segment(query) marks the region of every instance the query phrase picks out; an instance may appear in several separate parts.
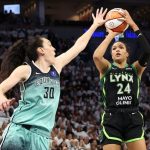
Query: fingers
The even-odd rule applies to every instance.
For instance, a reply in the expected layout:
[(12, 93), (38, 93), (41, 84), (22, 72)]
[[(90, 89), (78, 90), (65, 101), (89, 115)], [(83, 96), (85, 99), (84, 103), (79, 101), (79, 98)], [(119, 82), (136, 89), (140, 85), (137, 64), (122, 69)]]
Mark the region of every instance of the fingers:
[(12, 98), (4, 102), (0, 105), (0, 110), (2, 111), (6, 110), (17, 101), (16, 100), (15, 98)]
[(106, 8), (103, 12), (103, 7), (100, 8), (102, 9), (97, 9), (96, 12), (96, 16), (99, 15), (103, 14), (101, 15), (104, 16), (107, 12), (108, 9)]
[(17, 99), (13, 98), (11, 99), (10, 100), (10, 105), (12, 105), (17, 101), (15, 100)]
[(107, 13), (108, 9), (106, 8), (102, 14), (104, 17), (106, 13)]
[(119, 18), (116, 20), (122, 21), (126, 21), (126, 19), (124, 18)]
[(96, 13), (96, 17), (99, 13), (99, 9), (97, 9)]
[(101, 7), (99, 14), (102, 14), (103, 10), (103, 7)]
[(93, 21), (95, 18), (95, 17), (93, 13), (92, 14)]
[(1, 110), (3, 110), (3, 111), (8, 109), (9, 106), (10, 108), (10, 101), (7, 101), (1, 104)]

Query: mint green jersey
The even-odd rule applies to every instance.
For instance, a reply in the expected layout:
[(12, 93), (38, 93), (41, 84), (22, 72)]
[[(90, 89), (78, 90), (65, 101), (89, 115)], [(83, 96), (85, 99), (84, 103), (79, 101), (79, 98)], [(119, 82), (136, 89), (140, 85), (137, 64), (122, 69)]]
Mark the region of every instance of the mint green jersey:
[(13, 116), (12, 115), (11, 121), (17, 124), (22, 124), (31, 125), (48, 132), (51, 132), (55, 122), (55, 117), (58, 106), (60, 94), (60, 80), (59, 75), (54, 67), (52, 65), (50, 71), (47, 73), (43, 73), (32, 63), (27, 64), (30, 65), (31, 69), (31, 74), (28, 80), (23, 83), (21, 83), (21, 100), (19, 101), (19, 105), (15, 110)]

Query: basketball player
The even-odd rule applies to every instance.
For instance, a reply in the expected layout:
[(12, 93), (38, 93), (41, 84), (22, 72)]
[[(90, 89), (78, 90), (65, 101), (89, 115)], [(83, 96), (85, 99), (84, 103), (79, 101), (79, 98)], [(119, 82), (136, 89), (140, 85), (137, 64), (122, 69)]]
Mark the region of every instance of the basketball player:
[(126, 143), (129, 150), (146, 150), (145, 139), (144, 141), (143, 121), (143, 117), (138, 108), (139, 104), (138, 97), (139, 99), (139, 87), (140, 81), (142, 74), (145, 69), (149, 59), (150, 59), (150, 47), (147, 41), (142, 33), (127, 11), (125, 9), (123, 15), (125, 18), (125, 20), (135, 32), (142, 47), (142, 52), (141, 56), (137, 61), (132, 64), (127, 64), (127, 60), (129, 56), (128, 50), (125, 44), (119, 41), (114, 43), (111, 48), (111, 52), (113, 63), (111, 63), (103, 57), (110, 43), (113, 39), (118, 33), (113, 32), (110, 30), (108, 30), (109, 33), (102, 43), (98, 47), (95, 51), (93, 57), (96, 66), (100, 74), (100, 78), (102, 85), (102, 92), (104, 107), (104, 113), (102, 114), (102, 118), (101, 122), (102, 130), (100, 134), (102, 144), (104, 150), (121, 150), (121, 145), (124, 141)]
[[(68, 51), (56, 57), (55, 56), (55, 49), (47, 38), (38, 37), (31, 40), (27, 48), (25, 47), (26, 43), (22, 40), (19, 41), (12, 46), (7, 56), (2, 64), (3, 70), (2, 74), (7, 74), (8, 70), (4, 70), (7, 65), (9, 68), (16, 67), (9, 77), (0, 84), (0, 111), (5, 109), (12, 104), (15, 99), (13, 98), (9, 100), (5, 97), (5, 93), (17, 84), (20, 83), (21, 95), (21, 100), (19, 101), (19, 105), (16, 109), (7, 128), (4, 132), (3, 136), (3, 140), (1, 144), (1, 150), (48, 150), (50, 142), (50, 134), (53, 128), (55, 121), (55, 116), (57, 109), (59, 100), (60, 92), (60, 75), (62, 68), (66, 65), (73, 59), (82, 51), (84, 50), (93, 33), (97, 28), (105, 23), (104, 17), (107, 11), (106, 8), (103, 12), (103, 8), (98, 9), (95, 17), (92, 13), (93, 20), (93, 24), (86, 33), (84, 33)], [(25, 56), (30, 60), (26, 65), (21, 65), (24, 61)], [(8, 61), (10, 57), (12, 61)]]

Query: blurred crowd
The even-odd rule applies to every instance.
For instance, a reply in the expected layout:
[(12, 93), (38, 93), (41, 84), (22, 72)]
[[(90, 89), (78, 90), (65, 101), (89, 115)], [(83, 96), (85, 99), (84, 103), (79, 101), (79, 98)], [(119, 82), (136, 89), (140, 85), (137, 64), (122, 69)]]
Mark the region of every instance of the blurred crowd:
[[(60, 101), (56, 117), (56, 123), (51, 135), (52, 143), (52, 150), (102, 150), (99, 138), (99, 131), (101, 127), (100, 122), (100, 117), (103, 107), (101, 102), (100, 87), (100, 81), (99, 76), (92, 59), (90, 59), (87, 48), (83, 53), (78, 56), (77, 58), (64, 68), (61, 74), (61, 94)], [(57, 55), (65, 51), (74, 44), (74, 39), (63, 39), (55, 35), (53, 32), (46, 28), (26, 29), (21, 29), (17, 28), (19, 29), (0, 30), (0, 48), (1, 60), (5, 51), (7, 51), (8, 47), (14, 43), (17, 39), (24, 38), (28, 38), (32, 36), (40, 35), (48, 38), (57, 49)], [(145, 132), (145, 136), (147, 144), (147, 150), (150, 150), (150, 87), (150, 71), (146, 70), (143, 77), (140, 88), (140, 109), (144, 116), (145, 126), (144, 124)], [(15, 107), (11, 107), (8, 111), (4, 112), (0, 112), (0, 135), (2, 135), (3, 131), (7, 125)], [(121, 149), (126, 150), (125, 144)]]

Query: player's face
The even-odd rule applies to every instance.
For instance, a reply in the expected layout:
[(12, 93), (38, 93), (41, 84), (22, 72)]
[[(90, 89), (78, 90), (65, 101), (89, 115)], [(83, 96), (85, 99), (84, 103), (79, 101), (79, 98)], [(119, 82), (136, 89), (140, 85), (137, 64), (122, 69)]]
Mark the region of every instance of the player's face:
[(45, 38), (42, 38), (43, 42), (44, 55), (46, 62), (47, 60), (50, 64), (54, 64), (55, 60), (55, 57), (56, 53), (55, 52), (55, 48), (54, 48), (49, 40)]
[(117, 42), (113, 44), (112, 48), (111, 52), (112, 50), (112, 58), (114, 61), (118, 61), (121, 62), (126, 61), (129, 55), (126, 48), (125, 44), (121, 42)]

